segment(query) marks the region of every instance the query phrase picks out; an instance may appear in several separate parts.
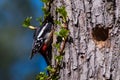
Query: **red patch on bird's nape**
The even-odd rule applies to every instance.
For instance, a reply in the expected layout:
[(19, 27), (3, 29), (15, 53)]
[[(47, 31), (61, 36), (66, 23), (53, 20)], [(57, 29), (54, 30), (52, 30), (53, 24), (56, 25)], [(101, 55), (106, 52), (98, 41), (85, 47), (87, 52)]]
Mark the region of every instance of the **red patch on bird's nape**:
[(42, 48), (42, 52), (46, 52), (47, 48), (47, 45), (45, 43)]

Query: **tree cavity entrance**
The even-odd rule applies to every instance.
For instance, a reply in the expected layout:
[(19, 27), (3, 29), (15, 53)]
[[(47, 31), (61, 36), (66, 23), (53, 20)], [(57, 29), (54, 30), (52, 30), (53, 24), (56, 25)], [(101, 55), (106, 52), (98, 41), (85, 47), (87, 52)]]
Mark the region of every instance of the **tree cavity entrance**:
[(94, 40), (99, 41), (106, 41), (108, 39), (109, 35), (109, 28), (105, 28), (105, 26), (100, 25), (102, 24), (97, 24), (92, 30), (92, 35)]

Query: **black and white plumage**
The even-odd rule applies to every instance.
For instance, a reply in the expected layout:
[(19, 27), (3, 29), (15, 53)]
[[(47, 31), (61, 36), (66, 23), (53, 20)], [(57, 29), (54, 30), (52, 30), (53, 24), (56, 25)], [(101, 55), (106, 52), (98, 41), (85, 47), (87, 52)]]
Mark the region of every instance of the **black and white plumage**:
[(34, 55), (34, 54), (38, 53), (42, 54), (43, 58), (44, 57), (48, 64), (50, 64), (52, 56), (51, 52), (52, 48), (51, 43), (52, 45), (52, 39), (53, 31), (53, 27), (52, 23), (48, 22), (50, 23), (47, 23), (40, 27), (37, 27), (33, 37), (34, 41), (33, 39), (33, 43), (32, 50), (30, 58), (31, 60), (32, 58)]

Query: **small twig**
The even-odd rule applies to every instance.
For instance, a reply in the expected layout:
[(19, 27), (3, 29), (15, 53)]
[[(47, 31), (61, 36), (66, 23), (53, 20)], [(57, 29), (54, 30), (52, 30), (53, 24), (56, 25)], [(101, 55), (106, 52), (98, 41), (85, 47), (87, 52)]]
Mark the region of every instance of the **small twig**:
[[(59, 52), (62, 56), (63, 55), (63, 51), (65, 47), (65, 45), (67, 41), (68, 35), (62, 42), (61, 46), (62, 44), (62, 46)], [(64, 25), (63, 28), (68, 29), (67, 23), (62, 24)]]
[(59, 52), (61, 56), (63, 54), (63, 50), (64, 50), (67, 39), (66, 39), (62, 42), (61, 46), (62, 44), (62, 46)]
[(36, 30), (38, 28), (33, 26), (29, 26), (27, 27), (33, 30)]

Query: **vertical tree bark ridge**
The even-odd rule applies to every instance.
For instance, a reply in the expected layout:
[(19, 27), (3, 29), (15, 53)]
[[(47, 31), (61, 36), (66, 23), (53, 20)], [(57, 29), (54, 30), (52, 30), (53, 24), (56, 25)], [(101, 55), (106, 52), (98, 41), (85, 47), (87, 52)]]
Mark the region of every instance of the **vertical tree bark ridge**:
[[(60, 71), (60, 80), (120, 80), (120, 35), (120, 26), (119, 22), (120, 12), (120, 0), (54, 0), (51, 10), (52, 15), (56, 18), (53, 19), (60, 20), (59, 14), (55, 12), (56, 8), (61, 6), (65, 6), (68, 16), (69, 23), (68, 24), (68, 28), (70, 31), (70, 35), (73, 39), (73, 43), (71, 43), (67, 42), (64, 51), (65, 49), (65, 54), (62, 63), (63, 63), (62, 66), (63, 67)], [(96, 25), (97, 24), (104, 25), (106, 26), (101, 26), (105, 28), (110, 27), (107, 25), (112, 24), (113, 26), (113, 28), (109, 30), (109, 35), (108, 39), (104, 41), (100, 41), (99, 44), (103, 47), (98, 47), (98, 46), (92, 36), (92, 30)], [(53, 50), (54, 55), (55, 55), (59, 54), (55, 48)], [(57, 30), (59, 31), (59, 26), (56, 26)], [(55, 62), (53, 58), (53, 65), (55, 65)], [(57, 41), (56, 40), (55, 37), (53, 42)], [(117, 22), (115, 25), (114, 22)]]

